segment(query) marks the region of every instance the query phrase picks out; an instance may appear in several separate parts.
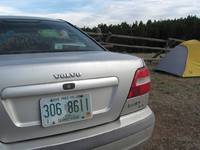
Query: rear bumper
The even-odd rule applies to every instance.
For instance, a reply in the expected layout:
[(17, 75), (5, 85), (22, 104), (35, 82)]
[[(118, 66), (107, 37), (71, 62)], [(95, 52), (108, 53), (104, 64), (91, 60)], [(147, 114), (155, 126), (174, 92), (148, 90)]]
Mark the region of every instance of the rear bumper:
[(149, 107), (146, 108), (137, 112), (128, 115), (122, 116), (117, 121), (99, 126), (78, 131), (66, 134), (58, 135), (39, 139), (20, 142), (10, 144), (6, 144), (0, 143), (0, 150), (9, 150), (16, 149), (14, 150), (36, 149), (45, 149), (51, 150), (60, 149), (64, 150), (65, 149), (77, 149), (75, 150), (94, 149), (98, 150), (101, 149), (120, 149), (131, 148), (136, 146), (142, 143), (147, 140), (151, 136), (154, 126), (155, 119), (153, 113)]

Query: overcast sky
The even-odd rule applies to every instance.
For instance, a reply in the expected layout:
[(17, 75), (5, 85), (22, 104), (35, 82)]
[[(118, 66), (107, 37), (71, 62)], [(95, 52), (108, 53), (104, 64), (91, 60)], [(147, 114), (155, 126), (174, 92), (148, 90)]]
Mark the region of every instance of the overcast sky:
[(195, 15), (200, 16), (200, 0), (0, 0), (0, 15), (17, 15), (40, 16), (59, 18), (64, 19), (80, 27), (87, 26), (94, 26), (101, 23), (110, 24), (115, 24), (120, 23), (123, 21), (130, 23), (137, 20), (147, 21), (148, 19), (157, 20), (163, 19), (185, 17), (188, 15)]

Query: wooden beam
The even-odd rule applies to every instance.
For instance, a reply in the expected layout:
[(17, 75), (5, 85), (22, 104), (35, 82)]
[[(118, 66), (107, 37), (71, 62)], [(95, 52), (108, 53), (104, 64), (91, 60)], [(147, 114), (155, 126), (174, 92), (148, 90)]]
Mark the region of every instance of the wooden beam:
[(134, 45), (117, 44), (118, 43), (107, 43), (103, 42), (103, 43), (100, 44), (106, 45), (110, 45), (118, 47), (124, 47), (131, 48), (146, 49), (154, 50), (163, 51), (170, 51), (165, 48), (157, 47), (142, 46)]
[(181, 43), (185, 41), (185, 40), (174, 38), (169, 38), (167, 39), (171, 41), (180, 42)]
[(122, 38), (134, 39), (139, 40), (144, 40), (158, 42), (164, 42), (164, 43), (168, 41), (166, 40), (154, 38), (143, 37), (137, 36), (132, 36), (124, 35), (112, 34), (111, 37)]
[(87, 33), (89, 35), (97, 36), (108, 35), (105, 33), (101, 33), (89, 32), (84, 32)]
[(114, 34), (100, 33), (91, 32), (87, 32), (87, 34), (94, 36), (98, 36), (103, 35), (104, 36), (105, 34), (105, 36), (109, 35), (110, 37), (111, 39), (111, 37), (120, 38), (137, 39), (135, 40), (144, 40), (158, 42), (164, 42), (164, 43), (168, 41), (166, 40), (154, 38), (144, 37), (138, 36), (134, 36), (124, 35)]

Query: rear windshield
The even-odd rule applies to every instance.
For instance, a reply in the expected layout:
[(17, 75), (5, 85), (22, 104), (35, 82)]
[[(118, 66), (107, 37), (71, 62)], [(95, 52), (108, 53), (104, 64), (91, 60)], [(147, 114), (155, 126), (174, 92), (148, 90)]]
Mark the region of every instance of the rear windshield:
[(77, 29), (65, 22), (57, 21), (52, 21), (22, 20), (8, 20), (4, 21), (0, 21), (0, 54), (26, 53), (43, 52), (48, 52), (83, 51), (96, 51), (103, 49), (99, 46), (89, 38), (82, 33)]

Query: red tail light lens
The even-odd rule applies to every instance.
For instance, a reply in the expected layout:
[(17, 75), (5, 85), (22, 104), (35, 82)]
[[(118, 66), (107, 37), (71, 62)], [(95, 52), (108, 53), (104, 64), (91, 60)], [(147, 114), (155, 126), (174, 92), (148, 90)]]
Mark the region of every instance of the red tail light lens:
[(149, 71), (147, 67), (145, 67), (138, 69), (136, 72), (133, 80), (132, 83), (128, 96), (128, 99), (130, 99), (130, 98), (142, 95), (150, 91), (150, 75)]

